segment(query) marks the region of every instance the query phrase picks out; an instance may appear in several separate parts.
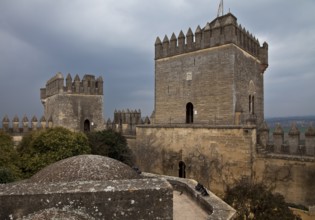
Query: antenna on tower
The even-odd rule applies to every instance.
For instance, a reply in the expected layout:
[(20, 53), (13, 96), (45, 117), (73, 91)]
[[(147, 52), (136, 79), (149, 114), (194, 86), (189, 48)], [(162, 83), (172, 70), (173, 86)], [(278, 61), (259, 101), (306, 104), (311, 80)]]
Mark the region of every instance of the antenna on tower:
[(223, 16), (224, 11), (223, 4), (223, 0), (220, 0), (220, 3), (218, 8), (217, 17), (222, 16)]

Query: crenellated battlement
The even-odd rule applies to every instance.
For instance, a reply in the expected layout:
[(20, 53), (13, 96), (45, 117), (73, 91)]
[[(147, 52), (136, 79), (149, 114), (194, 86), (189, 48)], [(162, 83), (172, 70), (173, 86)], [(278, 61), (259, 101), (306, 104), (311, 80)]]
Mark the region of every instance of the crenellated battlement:
[(112, 129), (123, 134), (124, 135), (135, 135), (136, 133), (136, 126), (142, 124), (150, 124), (150, 120), (148, 116), (144, 119), (141, 118), (141, 110), (134, 110), (124, 109), (122, 110), (115, 110), (114, 114), (114, 118), (112, 122), (109, 118), (106, 124), (106, 129)]
[(45, 88), (41, 88), (41, 100), (43, 101), (48, 97), (58, 94), (70, 94), (93, 95), (103, 95), (103, 80), (101, 76), (96, 79), (94, 75), (84, 75), (82, 81), (78, 75), (75, 76), (74, 80), (72, 80), (72, 77), (69, 72), (65, 80), (64, 77), (62, 73), (58, 72), (54, 77), (47, 81), (46, 86)]
[(25, 114), (21, 121), (17, 115), (15, 115), (11, 122), (10, 120), (7, 115), (3, 117), (2, 124), (2, 129), (0, 129), (1, 130), (9, 134), (21, 134), (26, 133), (30, 131), (33, 131), (41, 129), (52, 128), (53, 126), (53, 122), (52, 118), (47, 119), (43, 116), (42, 116), (39, 121), (36, 116), (33, 116), (31, 120), (30, 121), (26, 115)]
[(251, 34), (243, 27), (237, 23), (237, 18), (233, 14), (229, 13), (223, 16), (218, 17), (208, 24), (202, 29), (199, 25), (196, 29), (194, 34), (190, 27), (185, 35), (181, 30), (177, 38), (173, 32), (170, 41), (166, 34), (162, 42), (158, 36), (155, 43), (155, 60), (159, 59), (187, 53), (204, 49), (232, 43), (238, 46), (258, 59), (266, 69), (268, 65), (268, 45), (265, 41), (261, 47), (258, 39)]
[(291, 128), (286, 136), (284, 130), (280, 124), (277, 124), (272, 134), (271, 133), (272, 139), (271, 141), (270, 134), (270, 130), (266, 122), (264, 122), (258, 131), (258, 143), (262, 151), (266, 153), (287, 154), (293, 155), (308, 156), (315, 156), (315, 130), (312, 125), (308, 127), (304, 134), (305, 139), (301, 139), (302, 134), (296, 124), (292, 122)]
[(141, 122), (141, 110), (128, 110), (130, 109), (124, 110), (124, 109), (122, 110), (115, 110), (114, 115), (114, 123), (117, 124), (140, 124)]

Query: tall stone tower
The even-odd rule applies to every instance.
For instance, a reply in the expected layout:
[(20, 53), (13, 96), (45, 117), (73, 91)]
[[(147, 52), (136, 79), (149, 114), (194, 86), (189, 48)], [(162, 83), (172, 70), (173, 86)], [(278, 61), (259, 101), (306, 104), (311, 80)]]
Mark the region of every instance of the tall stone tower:
[(188, 123), (220, 125), (232, 125), (246, 123), (254, 123), (261, 124), (264, 119), (264, 85), (263, 74), (268, 66), (268, 44), (264, 43), (261, 47), (256, 38), (237, 23), (237, 17), (229, 13), (215, 19), (203, 28), (197, 27), (194, 34), (190, 28), (186, 35), (181, 31), (177, 38), (173, 32), (170, 41), (166, 35), (162, 43), (158, 36), (155, 43), (155, 110), (154, 123), (158, 124), (173, 123), (183, 124)]
[(64, 78), (62, 73), (58, 73), (47, 82), (45, 88), (41, 88), (41, 100), (44, 106), (44, 114), (46, 119), (53, 121), (54, 126), (62, 126), (77, 131), (83, 131), (100, 130), (105, 128), (105, 125), (103, 117), (103, 81), (102, 77), (95, 79), (95, 76), (91, 75), (85, 75), (81, 81), (78, 75), (76, 75), (73, 82), (70, 74), (67, 75), (66, 81), (66, 85), (64, 85)]

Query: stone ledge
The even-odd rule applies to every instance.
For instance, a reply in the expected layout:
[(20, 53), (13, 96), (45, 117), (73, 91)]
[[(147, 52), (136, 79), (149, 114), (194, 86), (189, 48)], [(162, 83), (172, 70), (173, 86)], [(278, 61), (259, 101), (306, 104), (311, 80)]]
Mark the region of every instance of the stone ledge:
[(171, 186), (165, 179), (134, 179), (132, 180), (89, 181), (61, 183), (28, 183), (22, 182), (0, 185), (0, 219), (21, 218), (43, 210), (52, 209), (78, 211), (86, 214), (96, 219), (111, 219), (115, 216), (120, 219), (172, 219), (173, 211), (173, 191)]
[(198, 128), (218, 129), (255, 129), (256, 127), (257, 126), (243, 125), (245, 126), (233, 125), (217, 125), (199, 124), (151, 124), (147, 125), (137, 125), (137, 128)]
[(142, 173), (141, 175), (147, 178), (161, 178), (167, 180), (175, 189), (180, 191), (184, 191), (198, 204), (209, 214), (207, 220), (211, 220), (224, 219), (229, 220), (234, 218), (236, 214), (236, 210), (234, 209), (214, 194), (211, 191), (207, 190), (209, 196), (203, 196), (194, 189), (197, 184), (196, 180), (174, 177), (155, 174), (149, 173)]
[(261, 158), (278, 159), (289, 160), (293, 161), (310, 162), (315, 162), (315, 157), (307, 156), (292, 155), (284, 154), (266, 153), (265, 154), (257, 153), (257, 157)]

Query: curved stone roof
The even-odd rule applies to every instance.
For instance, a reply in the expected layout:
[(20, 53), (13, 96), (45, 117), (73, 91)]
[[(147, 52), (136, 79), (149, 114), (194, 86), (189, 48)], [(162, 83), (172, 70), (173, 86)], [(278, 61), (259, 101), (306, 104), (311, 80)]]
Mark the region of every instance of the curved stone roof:
[(37, 183), (69, 182), (78, 181), (96, 181), (107, 180), (130, 179), (137, 179), (141, 178), (132, 168), (125, 164), (121, 162), (114, 159), (102, 156), (96, 155), (79, 155), (62, 160), (48, 166), (41, 170), (29, 179), (28, 182)]

